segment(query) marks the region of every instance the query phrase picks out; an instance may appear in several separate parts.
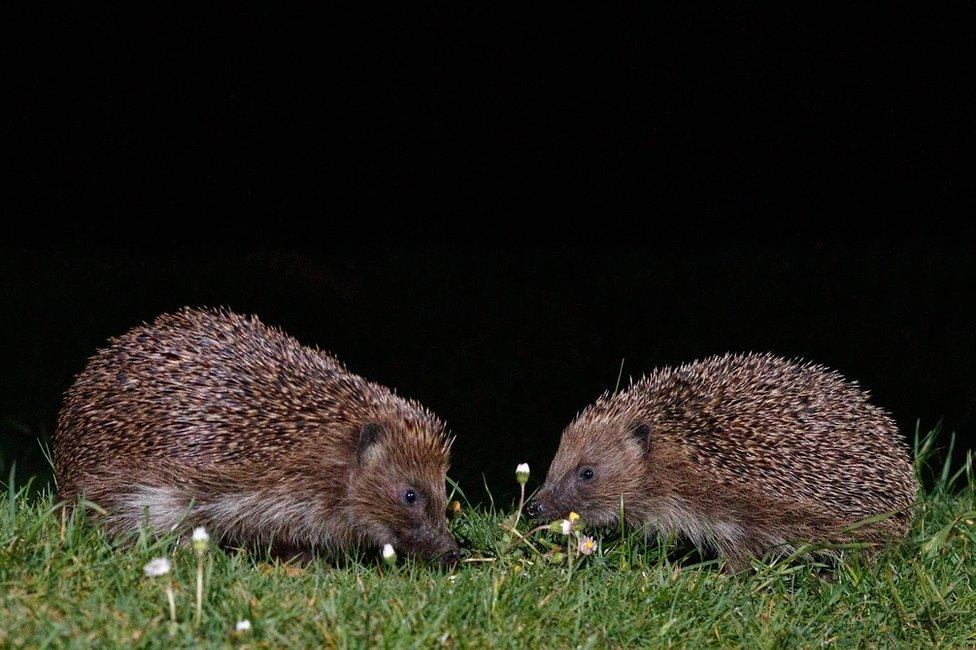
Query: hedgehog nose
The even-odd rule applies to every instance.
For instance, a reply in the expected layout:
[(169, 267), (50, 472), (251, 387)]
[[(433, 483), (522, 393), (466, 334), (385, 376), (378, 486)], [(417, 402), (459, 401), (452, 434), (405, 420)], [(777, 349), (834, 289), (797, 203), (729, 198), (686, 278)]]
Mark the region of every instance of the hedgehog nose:
[(453, 566), (457, 564), (460, 558), (458, 550), (453, 549), (440, 556), (440, 561), (444, 564), (449, 566)]
[(527, 516), (533, 519), (541, 518), (545, 509), (541, 502), (535, 500), (531, 500), (526, 504), (525, 509)]

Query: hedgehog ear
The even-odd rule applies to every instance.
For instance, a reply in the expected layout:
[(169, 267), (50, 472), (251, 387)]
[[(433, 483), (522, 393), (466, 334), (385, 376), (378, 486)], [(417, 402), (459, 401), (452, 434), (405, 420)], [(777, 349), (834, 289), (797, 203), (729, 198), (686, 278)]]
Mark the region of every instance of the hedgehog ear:
[(357, 459), (360, 464), (364, 463), (372, 446), (378, 441), (383, 432), (382, 426), (374, 422), (371, 422), (366, 424), (361, 428), (357, 447)]
[(645, 422), (639, 422), (631, 429), (630, 434), (641, 444), (646, 452), (650, 446), (650, 441), (651, 427)]

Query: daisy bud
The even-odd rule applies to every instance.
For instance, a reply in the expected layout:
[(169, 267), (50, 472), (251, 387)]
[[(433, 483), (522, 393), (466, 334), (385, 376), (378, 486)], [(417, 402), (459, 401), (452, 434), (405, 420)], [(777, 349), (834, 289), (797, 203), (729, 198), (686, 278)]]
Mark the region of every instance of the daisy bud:
[(573, 530), (572, 522), (567, 519), (557, 520), (551, 523), (548, 528), (551, 532), (560, 533), (564, 535), (569, 535)]
[(191, 539), (193, 548), (197, 554), (202, 556), (208, 546), (210, 537), (204, 527), (196, 527), (193, 531)]
[(144, 574), (149, 577), (158, 577), (169, 573), (171, 569), (171, 563), (167, 558), (162, 557), (153, 559), (144, 566)]
[(382, 555), (384, 562), (390, 565), (395, 564), (396, 560), (396, 554), (392, 545), (390, 544), (384, 544), (382, 551)]
[(519, 484), (524, 485), (526, 484), (529, 477), (530, 471), (528, 463), (520, 463), (516, 469), (516, 477)]

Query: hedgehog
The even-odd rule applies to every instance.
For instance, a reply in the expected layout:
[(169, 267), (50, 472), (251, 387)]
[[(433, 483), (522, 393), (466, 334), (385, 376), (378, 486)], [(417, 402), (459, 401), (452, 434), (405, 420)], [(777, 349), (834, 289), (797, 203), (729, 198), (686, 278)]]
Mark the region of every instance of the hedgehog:
[(440, 419), (421, 405), (354, 374), (332, 355), (297, 343), (295, 339), (253, 317), (222, 310), (183, 308), (113, 339), (90, 359), (66, 394), (54, 437), (55, 474), (59, 499), (69, 505), (83, 499), (100, 506), (104, 525), (113, 535), (130, 535), (148, 523), (152, 531), (185, 533), (189, 526), (203, 526), (226, 545), (254, 545), (304, 557), (391, 544), (402, 553), (455, 564), (460, 550), (447, 525), (445, 481), (453, 439)]
[(702, 552), (718, 554), (730, 571), (741, 571), (762, 556), (853, 542), (871, 548), (907, 533), (918, 484), (904, 439), (889, 413), (869, 402), (869, 394), (827, 367), (760, 353), (722, 355), (655, 371), (616, 394), (605, 394), (576, 417), (563, 433), (543, 486), (525, 508), (530, 517), (554, 519), (574, 511), (594, 526), (618, 524), (622, 512), (626, 525), (662, 535), (684, 537)]

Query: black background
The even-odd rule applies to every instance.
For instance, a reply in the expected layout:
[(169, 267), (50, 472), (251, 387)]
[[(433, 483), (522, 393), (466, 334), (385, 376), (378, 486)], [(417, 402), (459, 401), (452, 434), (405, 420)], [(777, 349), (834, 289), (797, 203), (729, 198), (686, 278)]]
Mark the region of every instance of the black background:
[(329, 349), (359, 373), (421, 400), (445, 418), (457, 436), (452, 474), (479, 500), (482, 473), (499, 494), (511, 493), (515, 463), (529, 461), (540, 479), (563, 427), (578, 410), (615, 384), (622, 358), (625, 376), (727, 350), (766, 350), (820, 361), (863, 383), (908, 433), (943, 421), (970, 446), (976, 435), (973, 226), (970, 160), (973, 138), (971, 11), (964, 5), (881, 15), (865, 10), (787, 10), (729, 5), (713, 11), (534, 8), (534, 12), (436, 5), (354, 8), (306, 3), (273, 13), (236, 5), (178, 17), (155, 11), (73, 9), (38, 3), (11, 19), (8, 138), (10, 201), (0, 268), (3, 282), (0, 455), (33, 473), (44, 468), (35, 438), (53, 431), (61, 393), (103, 339), (180, 305), (222, 305), (257, 314), (307, 342)]

